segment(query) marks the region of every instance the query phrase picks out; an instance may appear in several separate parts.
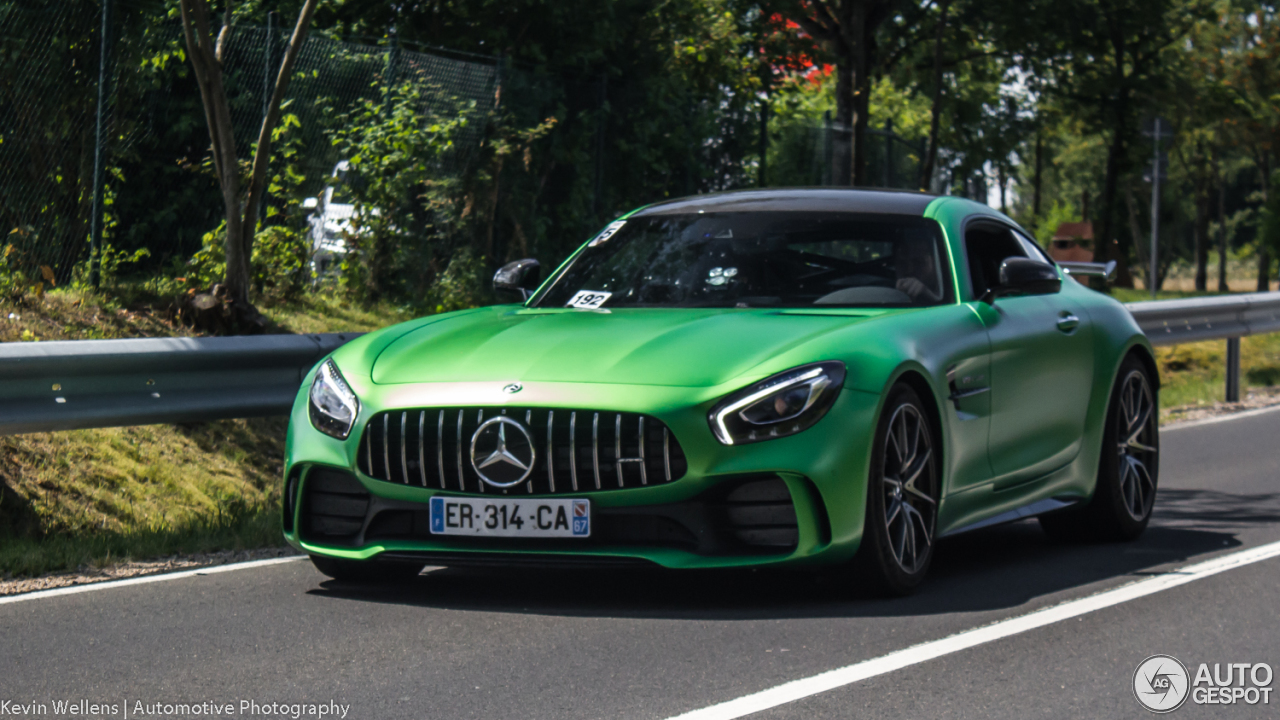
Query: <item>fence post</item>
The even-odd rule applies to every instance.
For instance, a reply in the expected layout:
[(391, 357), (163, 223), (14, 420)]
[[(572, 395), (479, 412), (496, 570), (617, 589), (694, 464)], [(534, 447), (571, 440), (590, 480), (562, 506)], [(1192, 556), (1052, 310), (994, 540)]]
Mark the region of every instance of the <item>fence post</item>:
[(833, 147), (833, 132), (831, 110), (824, 111), (823, 155), (824, 159), (821, 185), (826, 186), (832, 184), (832, 167), (833, 159), (832, 155)]
[(97, 100), (91, 220), (90, 253), (90, 284), (96, 290), (100, 284), (100, 258), (102, 245), (103, 223), (104, 162), (105, 110), (108, 76), (107, 68), (110, 57), (110, 37), (109, 33), (110, 11), (113, 0), (102, 0), (102, 20), (100, 36), (100, 57)]
[(890, 118), (885, 121), (884, 129), (885, 135), (885, 158), (884, 181), (884, 187), (889, 188), (893, 187), (893, 143), (894, 137), (893, 122)]
[[(393, 112), (393, 101), (396, 79), (396, 73), (399, 54), (398, 32), (393, 25), (391, 32), (390, 43), (387, 56), (387, 67), (385, 75), (385, 113), (389, 118)], [(499, 78), (498, 84), (499, 92), (501, 83)]]
[(761, 103), (760, 118), (759, 153), (758, 178), (757, 183), (758, 187), (766, 187), (766, 159), (768, 148), (768, 128), (769, 102), (766, 100)]
[[(274, 88), (274, 79), (271, 74), (274, 65), (275, 23), (276, 12), (268, 12), (265, 35), (263, 63), (262, 122), (265, 123), (270, 107), (270, 101)], [(264, 184), (258, 217), (259, 229), (266, 228), (268, 224), (269, 206), (269, 193), (270, 181)]]
[(1226, 378), (1225, 383), (1225, 402), (1240, 402), (1240, 338), (1227, 338)]
[(273, 86), (272, 76), (273, 54), (275, 34), (274, 25), (276, 12), (267, 12), (266, 35), (264, 45), (262, 107), (262, 116), (264, 121), (269, 112), (270, 98), (272, 94)]
[[(608, 100), (608, 89), (607, 74), (602, 73), (599, 79), (597, 112), (594, 145), (593, 192), (593, 214), (596, 222), (602, 222), (603, 201), (604, 165), (606, 122), (605, 109)], [(688, 169), (686, 165), (686, 186)]]

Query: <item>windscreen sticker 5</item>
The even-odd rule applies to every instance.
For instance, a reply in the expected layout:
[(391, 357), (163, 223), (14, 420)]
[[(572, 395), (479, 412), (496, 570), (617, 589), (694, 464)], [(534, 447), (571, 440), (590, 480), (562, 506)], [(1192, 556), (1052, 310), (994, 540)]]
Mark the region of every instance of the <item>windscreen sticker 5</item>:
[(612, 293), (603, 291), (599, 291), (581, 290), (574, 295), (565, 306), (582, 309), (598, 309), (611, 297)]
[(625, 221), (619, 220), (610, 224), (596, 237), (589, 243), (589, 247), (594, 247), (602, 244), (625, 225)]

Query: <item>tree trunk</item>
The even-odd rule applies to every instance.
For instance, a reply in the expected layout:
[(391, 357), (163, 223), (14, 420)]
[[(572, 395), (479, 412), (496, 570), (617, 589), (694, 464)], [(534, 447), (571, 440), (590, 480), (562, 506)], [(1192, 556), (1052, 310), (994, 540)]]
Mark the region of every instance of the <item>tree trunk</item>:
[(851, 134), (854, 116), (855, 49), (847, 30), (851, 25), (854, 3), (845, 1), (838, 7), (840, 30), (836, 34), (836, 105), (835, 128), (832, 132), (835, 137), (832, 144), (831, 167), (831, 185), (848, 185), (852, 183), (852, 165)]
[[(1100, 232), (1095, 233), (1095, 261), (1104, 263), (1114, 259), (1117, 263), (1114, 285), (1118, 287), (1133, 288), (1133, 280), (1128, 263), (1128, 244), (1121, 245), (1114, 237), (1116, 225), (1114, 221), (1116, 200), (1118, 190), (1119, 166), (1124, 150), (1124, 133), (1118, 123), (1114, 129), (1108, 152), (1103, 192), (1102, 213), (1100, 220)], [(1150, 282), (1155, 282), (1155, 278), (1151, 278)]]
[(1207, 274), (1209, 210), (1210, 202), (1208, 180), (1202, 180), (1197, 182), (1195, 202), (1195, 220), (1193, 229), (1194, 247), (1196, 262), (1195, 287), (1196, 291), (1205, 291), (1207, 287)]
[(1227, 277), (1227, 264), (1228, 246), (1227, 229), (1225, 215), (1225, 204), (1226, 182), (1225, 176), (1219, 173), (1215, 173), (1218, 179), (1218, 217), (1219, 227), (1218, 250), (1219, 259), (1218, 292), (1227, 292), (1229, 289)]
[(209, 0), (180, 0), (184, 36), (201, 97), (212, 146), (212, 156), (223, 199), (226, 222), (226, 272), (224, 283), (228, 298), (236, 305), (247, 308), (246, 316), (256, 315), (249, 303), (250, 264), (258, 207), (265, 188), (271, 145), (271, 135), (278, 120), (280, 105), (287, 88), (293, 65), (304, 41), (317, 0), (307, 0), (300, 12), (298, 23), (282, 64), (268, 110), (261, 127), (246, 199), (242, 208), (239, 160), (236, 151), (229, 103), (222, 77), (223, 54), (231, 34), (232, 5), (229, 0), (225, 6), (223, 26), (215, 39), (209, 20)]
[[(1257, 271), (1257, 280), (1256, 291), (1261, 292), (1266, 292), (1270, 290), (1270, 268), (1271, 258), (1266, 238), (1262, 237), (1261, 229), (1259, 229), (1257, 256), (1258, 260)], [(1265, 153), (1261, 169), (1262, 173), (1263, 207), (1269, 207), (1270, 195), (1273, 190), (1271, 186), (1271, 167), (1269, 161), (1270, 155)]]
[(272, 133), (279, 120), (280, 108), (289, 85), (296, 59), (306, 38), (311, 18), (318, 0), (307, 0), (300, 12), (297, 23), (279, 70), (266, 115), (261, 126), (252, 166), (252, 172), (244, 209), (244, 217), (240, 237), (242, 265), (236, 268), (236, 272), (244, 274), (232, 280), (230, 262), (228, 268), (227, 286), (233, 300), (247, 303), (250, 278), (249, 262), (257, 225), (258, 208), (266, 189), (267, 172), (270, 158)]
[(920, 190), (926, 192), (931, 189), (931, 181), (936, 161), (941, 108), (943, 71), (942, 58), (943, 43), (951, 0), (943, 0), (940, 10), (940, 16), (935, 31), (934, 61), (930, 127), (926, 152), (921, 165), (920, 176), (918, 184)]
[(1043, 162), (1043, 129), (1038, 126), (1036, 136), (1033, 184), (1033, 207), (1032, 230), (1039, 230), (1039, 224), (1041, 205), (1042, 174)]
[(1008, 175), (1003, 164), (997, 164), (996, 168), (997, 172), (997, 180), (999, 193), (1000, 209), (1002, 213), (1008, 214), (1007, 195)]
[(863, 186), (867, 184), (865, 139), (869, 122), (869, 99), (871, 87), (870, 76), (870, 45), (873, 29), (868, 22), (868, 4), (865, 0), (857, 3), (849, 2), (845, 3), (854, 6), (853, 15), (853, 35), (855, 39), (854, 56), (854, 93), (851, 146), (851, 162), (852, 186)]

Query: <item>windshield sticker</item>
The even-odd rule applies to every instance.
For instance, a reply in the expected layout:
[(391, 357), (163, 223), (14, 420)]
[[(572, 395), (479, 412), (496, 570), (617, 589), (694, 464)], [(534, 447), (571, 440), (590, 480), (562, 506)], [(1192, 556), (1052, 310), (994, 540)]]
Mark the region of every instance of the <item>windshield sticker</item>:
[(611, 297), (612, 293), (603, 291), (593, 291), (583, 290), (576, 293), (565, 306), (581, 309), (598, 309)]
[(589, 243), (589, 247), (595, 247), (605, 242), (613, 235), (625, 225), (626, 221), (621, 220), (613, 222), (609, 225), (595, 238)]

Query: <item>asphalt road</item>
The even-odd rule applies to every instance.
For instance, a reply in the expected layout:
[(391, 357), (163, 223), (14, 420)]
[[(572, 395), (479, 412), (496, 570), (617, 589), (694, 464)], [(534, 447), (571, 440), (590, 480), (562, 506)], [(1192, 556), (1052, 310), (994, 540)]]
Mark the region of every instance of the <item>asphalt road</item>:
[[(240, 701), (343, 704), (353, 718), (667, 718), (1132, 582), (1280, 538), (1280, 411), (1213, 424), (1168, 430), (1162, 435), (1162, 485), (1152, 526), (1140, 541), (1129, 545), (1063, 545), (1050, 542), (1031, 521), (942, 540), (926, 589), (901, 601), (852, 596), (838, 583), (801, 574), (758, 573), (652, 574), (604, 573), (533, 574), (435, 570), (402, 588), (364, 589), (329, 581), (304, 561), (0, 605), (0, 701), (43, 702), (52, 715), (54, 700), (85, 700), (136, 708), (136, 703), (235, 703)], [(903, 718), (1144, 717), (1130, 689), (1135, 668), (1148, 655), (1166, 653), (1181, 659), (1194, 674), (1199, 663), (1280, 662), (1280, 556), (801, 699), (752, 715), (759, 718)], [(1182, 706), (1176, 717), (1280, 717), (1280, 696), (1267, 705)]]

